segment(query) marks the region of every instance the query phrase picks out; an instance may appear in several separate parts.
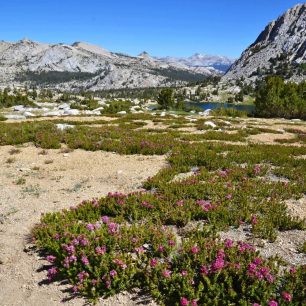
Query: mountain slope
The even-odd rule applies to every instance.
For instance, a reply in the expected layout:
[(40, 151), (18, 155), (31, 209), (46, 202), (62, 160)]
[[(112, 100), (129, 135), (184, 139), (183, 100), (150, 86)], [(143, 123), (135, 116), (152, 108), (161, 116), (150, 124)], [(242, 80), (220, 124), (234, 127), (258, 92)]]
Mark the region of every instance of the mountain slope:
[(304, 64), (306, 61), (306, 3), (294, 6), (276, 20), (271, 22), (258, 37), (254, 43), (242, 53), (242, 56), (234, 63), (229, 71), (223, 76), (223, 80), (228, 81), (232, 79), (236, 79), (245, 78), (252, 81), (270, 74), (278, 74), (282, 75), (286, 78), (291, 80), (300, 81), (306, 78)]
[(197, 53), (189, 57), (185, 58), (168, 57), (156, 58), (159, 60), (166, 63), (172, 63), (180, 64), (186, 67), (196, 67), (200, 68), (200, 67), (208, 69), (212, 71), (213, 69), (219, 72), (219, 73), (223, 73), (227, 71), (234, 62), (234, 60), (224, 56), (205, 55)]
[(22, 85), (33, 85), (66, 89), (87, 89), (94, 90), (120, 88), (151, 87), (167, 86), (184, 84), (187, 81), (201, 80), (208, 76), (219, 74), (213, 69), (199, 69), (175, 63), (167, 63), (151, 57), (145, 54), (135, 57), (130, 56), (118, 53), (114, 53), (100, 47), (81, 42), (77, 42), (71, 45), (63, 44), (42, 44), (25, 39), (14, 43), (6, 42), (0, 42), (0, 85), (5, 86), (13, 84)]

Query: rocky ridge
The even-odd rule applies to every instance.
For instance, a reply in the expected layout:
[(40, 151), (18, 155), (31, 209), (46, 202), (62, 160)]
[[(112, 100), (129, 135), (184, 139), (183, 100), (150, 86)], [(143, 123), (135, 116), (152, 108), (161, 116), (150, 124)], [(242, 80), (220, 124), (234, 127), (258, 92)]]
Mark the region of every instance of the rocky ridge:
[(35, 42), (27, 39), (24, 39), (17, 42), (0, 42), (0, 86), (14, 85), (33, 85), (71, 90), (75, 89), (94, 90), (124, 88), (151, 87), (155, 87), (185, 84), (188, 81), (200, 80), (208, 76), (220, 74), (220, 72), (212, 67), (194, 67), (179, 63), (163, 61), (152, 57), (145, 53), (135, 57), (124, 54), (111, 52), (103, 48), (82, 42), (76, 42), (71, 45), (65, 44), (48, 44)]
[(268, 74), (279, 74), (285, 76), (285, 78), (298, 82), (306, 79), (306, 69), (305, 65), (306, 61), (306, 3), (299, 4), (290, 9), (276, 20), (271, 22), (258, 37), (255, 42), (246, 49), (238, 60), (233, 64), (231, 68), (223, 77), (224, 82), (234, 79), (245, 79), (253, 81)]

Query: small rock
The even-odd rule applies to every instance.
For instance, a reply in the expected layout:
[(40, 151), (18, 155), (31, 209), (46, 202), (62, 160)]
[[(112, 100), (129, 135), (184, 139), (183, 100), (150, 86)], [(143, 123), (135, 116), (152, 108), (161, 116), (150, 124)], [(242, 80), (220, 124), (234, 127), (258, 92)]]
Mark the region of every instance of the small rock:
[(13, 110), (16, 111), (23, 111), (25, 107), (23, 106), (25, 105), (17, 105), (13, 107)]
[(207, 126), (209, 126), (213, 128), (215, 128), (217, 125), (211, 121), (206, 121), (204, 124)]

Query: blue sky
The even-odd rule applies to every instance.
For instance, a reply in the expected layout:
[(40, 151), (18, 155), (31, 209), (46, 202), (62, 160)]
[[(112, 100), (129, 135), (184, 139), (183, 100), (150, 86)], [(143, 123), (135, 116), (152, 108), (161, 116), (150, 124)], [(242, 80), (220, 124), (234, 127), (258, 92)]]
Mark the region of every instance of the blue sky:
[(201, 53), (226, 55), (232, 57), (238, 57), (245, 48), (253, 42), (267, 23), (276, 18), (289, 8), (303, 1), (285, 0), (196, 0), (135, 0), (131, 1), (115, 0), (38, 0), (1, 0), (0, 17), (0, 40), (15, 41), (25, 37), (37, 41), (54, 43), (59, 42), (72, 43), (76, 41), (85, 41), (102, 46), (112, 51), (118, 51), (135, 55), (145, 50), (151, 54), (159, 56), (169, 55), (174, 56), (188, 56), (197, 52)]

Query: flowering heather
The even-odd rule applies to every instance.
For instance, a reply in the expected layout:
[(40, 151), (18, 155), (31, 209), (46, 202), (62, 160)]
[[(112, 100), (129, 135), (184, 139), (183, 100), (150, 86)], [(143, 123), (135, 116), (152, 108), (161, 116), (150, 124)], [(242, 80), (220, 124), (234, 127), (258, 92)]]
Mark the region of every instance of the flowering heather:
[[(303, 148), (295, 147), (253, 145), (249, 146), (228, 145), (202, 141), (219, 137), (234, 137), (236, 142), (242, 134), (228, 136), (221, 132), (215, 134), (187, 135), (177, 131), (158, 133), (139, 130), (134, 132), (128, 125), (124, 127), (107, 127), (91, 129), (79, 127), (62, 134), (63, 139), (70, 148), (84, 148), (88, 150), (104, 150), (126, 154), (167, 154), (168, 166), (144, 183), (141, 191), (128, 194), (113, 191), (103, 198), (86, 201), (71, 209), (42, 216), (41, 223), (34, 228), (33, 233), (36, 244), (48, 254), (47, 260), (52, 265), (46, 274), (50, 281), (57, 279), (70, 281), (72, 292), (86, 296), (91, 301), (97, 301), (99, 297), (105, 297), (137, 287), (149, 292), (158, 303), (165, 305), (213, 305), (218, 301), (222, 305), (272, 305), (301, 305), (305, 294), (305, 268), (296, 266), (289, 268), (282, 267), (282, 262), (275, 258), (264, 259), (251, 244), (244, 242), (235, 242), (229, 239), (222, 241), (218, 238), (218, 232), (243, 224), (250, 227), (254, 236), (274, 241), (279, 230), (296, 229), (301, 230), (305, 228), (303, 222), (289, 216), (284, 200), (303, 195), (306, 184), (304, 160), (293, 158), (303, 154)], [(268, 170), (274, 175), (288, 178), (288, 185), (262, 179)], [(196, 175), (181, 181), (172, 180), (177, 174), (194, 171)], [(243, 132), (247, 138), (248, 128)], [(226, 151), (226, 158), (220, 157)]]

